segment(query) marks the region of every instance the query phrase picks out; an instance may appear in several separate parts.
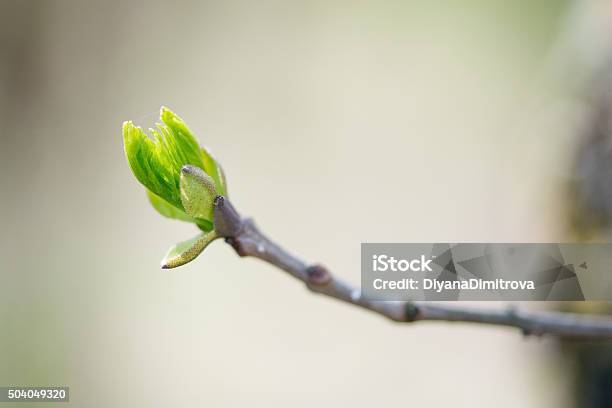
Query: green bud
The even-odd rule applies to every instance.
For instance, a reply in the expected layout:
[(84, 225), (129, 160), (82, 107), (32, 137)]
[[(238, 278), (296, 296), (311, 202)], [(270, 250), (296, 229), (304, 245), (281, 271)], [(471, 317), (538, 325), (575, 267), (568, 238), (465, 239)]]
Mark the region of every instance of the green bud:
[(214, 198), (217, 196), (215, 184), (212, 178), (201, 169), (192, 165), (187, 165), (182, 168), (180, 182), (181, 200), (183, 207), (188, 215), (195, 218), (208, 219), (213, 219), (213, 206)]
[(162, 107), (160, 111), (160, 121), (155, 129), (149, 129), (150, 136), (130, 121), (123, 123), (123, 133), (125, 154), (130, 167), (137, 180), (145, 187), (150, 203), (162, 215), (169, 218), (193, 223), (205, 232), (190, 240), (182, 242), (172, 247), (162, 262), (162, 267), (171, 268), (185, 264), (197, 257), (208, 244), (217, 237), (214, 227), (214, 200), (217, 195), (227, 196), (227, 187), (224, 173), (220, 165), (206, 148), (201, 147), (191, 131), (186, 125), (183, 120), (167, 108)]
[[(132, 171), (141, 184), (146, 187), (151, 204), (161, 215), (175, 219), (195, 223), (204, 231), (210, 231), (213, 227), (213, 200), (216, 195), (227, 195), (226, 183), (222, 167), (205, 148), (201, 147), (183, 120), (167, 108), (162, 107), (160, 111), (161, 123), (157, 123), (157, 129), (150, 129), (151, 138), (140, 127), (136, 126), (130, 121), (124, 123), (123, 128), (124, 146), (127, 159)], [(203, 175), (198, 175), (199, 185), (195, 180), (183, 181), (184, 177), (181, 171), (184, 166), (199, 169)], [(195, 191), (200, 187), (205, 190), (199, 192)], [(183, 193), (183, 187), (189, 190)], [(206, 183), (201, 181), (206, 177)], [(184, 205), (189, 205), (189, 211)]]
[(195, 237), (189, 240), (181, 242), (171, 247), (161, 262), (161, 267), (164, 269), (174, 268), (185, 264), (196, 258), (214, 239), (218, 238), (214, 230), (207, 233), (201, 233)]

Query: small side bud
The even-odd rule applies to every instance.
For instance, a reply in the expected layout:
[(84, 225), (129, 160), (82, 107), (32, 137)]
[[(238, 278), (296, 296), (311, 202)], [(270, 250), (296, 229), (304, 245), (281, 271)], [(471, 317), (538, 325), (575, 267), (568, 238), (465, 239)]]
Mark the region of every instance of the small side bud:
[(331, 275), (327, 269), (321, 265), (318, 264), (310, 266), (306, 269), (309, 284), (320, 285), (325, 285), (331, 281)]
[(214, 230), (207, 233), (201, 233), (197, 236), (189, 240), (181, 242), (171, 247), (161, 262), (161, 269), (167, 269), (174, 268), (185, 264), (193, 260), (214, 240), (218, 237)]

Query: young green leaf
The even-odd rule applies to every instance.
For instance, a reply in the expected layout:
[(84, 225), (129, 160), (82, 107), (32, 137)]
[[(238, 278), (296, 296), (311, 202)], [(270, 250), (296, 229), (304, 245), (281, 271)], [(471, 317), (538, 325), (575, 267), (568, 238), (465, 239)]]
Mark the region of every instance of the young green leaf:
[(192, 223), (196, 223), (196, 220), (192, 217), (188, 215), (182, 210), (172, 205), (160, 197), (156, 195), (149, 190), (147, 190), (147, 194), (150, 202), (153, 207), (163, 216), (168, 218), (175, 219)]
[(201, 149), (193, 135), (181, 119), (167, 108), (161, 107), (160, 117), (163, 123), (157, 125), (157, 130), (151, 128), (152, 139), (141, 128), (128, 121), (123, 124), (124, 147), (127, 159), (132, 170), (137, 179), (149, 190), (175, 207), (182, 209), (180, 194), (180, 173), (183, 166), (188, 164), (204, 169), (205, 166)]
[(186, 214), (184, 210), (175, 207), (171, 205), (166, 201), (152, 193), (151, 191), (147, 190), (147, 194), (152, 205), (159, 213), (165, 217), (188, 222), (196, 224), (202, 231), (207, 232), (213, 230), (213, 222), (206, 219), (194, 217)]
[(212, 241), (218, 237), (214, 230), (209, 232), (204, 232), (189, 240), (181, 242), (171, 247), (161, 262), (161, 267), (164, 269), (169, 269), (184, 265), (197, 257)]
[(204, 168), (203, 169), (207, 174), (211, 176), (214, 181), (215, 185), (217, 189), (218, 195), (227, 196), (227, 189), (224, 171), (223, 170), (218, 162), (214, 158), (208, 149), (202, 146), (201, 150)]

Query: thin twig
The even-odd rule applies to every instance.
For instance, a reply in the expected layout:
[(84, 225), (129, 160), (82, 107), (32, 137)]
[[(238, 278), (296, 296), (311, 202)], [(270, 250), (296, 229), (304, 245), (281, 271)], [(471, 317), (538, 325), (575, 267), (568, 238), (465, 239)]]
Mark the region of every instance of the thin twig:
[(248, 256), (261, 259), (283, 270), (306, 285), (310, 290), (377, 313), (397, 322), (439, 321), (454, 322), (466, 322), (511, 327), (520, 329), (524, 335), (552, 335), (571, 338), (612, 340), (612, 320), (575, 314), (548, 312), (532, 312), (520, 311), (513, 308), (505, 310), (485, 310), (420, 302), (382, 301), (372, 301), (363, 297), (360, 290), (335, 277), (322, 265), (310, 265), (289, 253), (262, 234), (251, 219), (243, 219), (236, 211), (228, 199), (220, 196), (215, 199), (215, 226), (217, 231), (235, 250), (242, 257)]

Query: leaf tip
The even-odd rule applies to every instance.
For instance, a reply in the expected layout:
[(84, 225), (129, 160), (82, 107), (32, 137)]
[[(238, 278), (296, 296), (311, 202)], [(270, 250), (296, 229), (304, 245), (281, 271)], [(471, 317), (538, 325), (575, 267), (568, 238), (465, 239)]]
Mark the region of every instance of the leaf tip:
[(167, 107), (163, 105), (160, 109), (160, 118), (162, 122), (171, 127), (176, 124), (183, 125), (184, 125), (184, 123), (182, 119), (176, 114)]
[(134, 125), (132, 121), (124, 121), (122, 125), (122, 130), (124, 141), (125, 142), (127, 142), (130, 136), (131, 132), (134, 127)]

